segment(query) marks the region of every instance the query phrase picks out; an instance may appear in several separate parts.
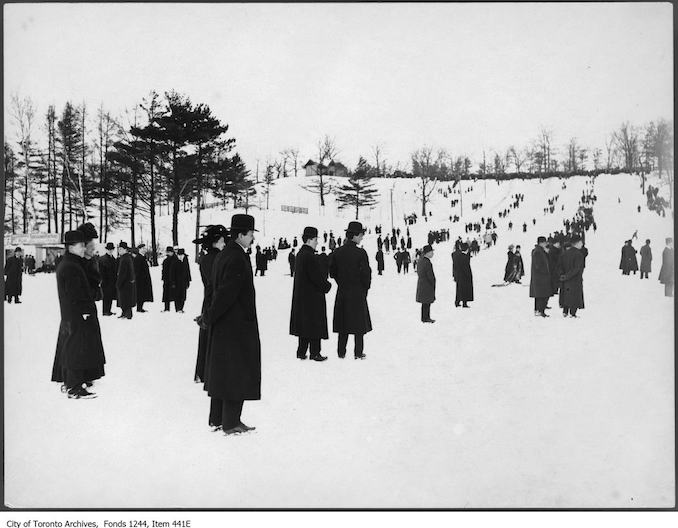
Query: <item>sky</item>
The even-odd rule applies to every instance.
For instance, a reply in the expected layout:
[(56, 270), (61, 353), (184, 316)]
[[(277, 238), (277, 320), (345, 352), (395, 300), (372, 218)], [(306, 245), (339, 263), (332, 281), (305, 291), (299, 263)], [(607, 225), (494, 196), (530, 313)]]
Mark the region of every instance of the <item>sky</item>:
[(66, 101), (88, 104), (91, 116), (100, 104), (118, 116), (137, 105), (152, 89), (161, 93), (174, 89), (209, 107), (228, 126), (238, 151), (250, 167), (274, 159), (285, 148), (298, 148), (303, 159), (317, 157), (315, 145), (326, 134), (335, 139), (341, 161), (353, 168), (361, 154), (370, 160), (373, 145), (380, 145), (388, 164), (407, 166), (412, 152), (423, 146), (445, 149), (453, 155), (468, 154), (477, 162), (482, 153), (529, 144), (543, 127), (552, 130), (555, 145), (563, 154), (570, 136), (586, 145), (602, 147), (607, 135), (624, 121), (636, 124), (673, 116), (673, 11), (670, 3), (538, 4), (4, 4), (4, 135), (10, 141), (16, 136), (8, 107), (11, 94), (32, 98), (41, 119), (50, 103), (61, 109)]

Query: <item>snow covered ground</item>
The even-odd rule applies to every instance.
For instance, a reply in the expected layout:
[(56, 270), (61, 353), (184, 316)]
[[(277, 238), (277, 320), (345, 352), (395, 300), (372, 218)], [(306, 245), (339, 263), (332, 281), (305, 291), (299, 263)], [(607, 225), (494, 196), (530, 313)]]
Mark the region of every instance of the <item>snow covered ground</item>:
[[(322, 343), (328, 362), (300, 362), (295, 358), (296, 340), (287, 334), (292, 285), (284, 250), (264, 277), (255, 277), (262, 346), (262, 401), (244, 403), (243, 422), (257, 426), (256, 432), (231, 438), (208, 430), (208, 399), (201, 386), (192, 382), (199, 330), (192, 320), (202, 305), (202, 286), (195, 266), (185, 314), (162, 313), (158, 300), (131, 320), (100, 318), (107, 359), (106, 377), (95, 385), (99, 398), (86, 401), (69, 400), (49, 381), (59, 321), (54, 274), (24, 277), (23, 305), (5, 305), (5, 493), (8, 506), (28, 508), (247, 507), (669, 507), (674, 506), (674, 306), (657, 280), (664, 238), (673, 232), (672, 220), (635, 207), (644, 203), (637, 176), (601, 176), (596, 180), (598, 232), (587, 234), (588, 259), (584, 277), (585, 308), (578, 319), (562, 319), (553, 300), (550, 319), (535, 318), (528, 293), (530, 253), (537, 236), (559, 228), (574, 214), (585, 178), (570, 179), (564, 191), (559, 181), (492, 183), (477, 182), (464, 197), (464, 222), (490, 215), (497, 221), (498, 244), (472, 260), (475, 299), (470, 310), (455, 309), (449, 243), (436, 246), (437, 302), (431, 307), (435, 325), (421, 324), (415, 301), (416, 275), (398, 276), (391, 258), (382, 277), (374, 273), (369, 297), (374, 329), (365, 339), (366, 362), (336, 358), (336, 335)], [(293, 178), (274, 185), (269, 212), (255, 211), (262, 246), (278, 235), (290, 238), (308, 224), (342, 234), (352, 212), (337, 213), (331, 198), (324, 215)], [(650, 237), (655, 258), (649, 280), (622, 276), (618, 269), (621, 245), (637, 228), (640, 243)], [(449, 224), (450, 202), (435, 192), (431, 220), (412, 227), (414, 246), (422, 247), (429, 228), (450, 227), (452, 238), (465, 235), (462, 224)], [(527, 273), (523, 285), (492, 289), (503, 276), (507, 244), (521, 244)], [(394, 188), (394, 218), (402, 229), (402, 215), (421, 211), (413, 196), (414, 181), (399, 180)], [(383, 192), (380, 206), (362, 219), (371, 227), (380, 222), (390, 229), (390, 180), (377, 182)], [(505, 220), (496, 218), (514, 192), (525, 192), (525, 202)], [(181, 217), (180, 241), (189, 250), (193, 231), (193, 216)], [(566, 211), (543, 216), (547, 199), (557, 194)], [(231, 212), (211, 210), (203, 221), (228, 224)], [(309, 216), (279, 212), (280, 204), (309, 206)], [(375, 269), (376, 235), (363, 240)], [(151, 269), (156, 300), (161, 296), (160, 268)], [(161, 217), (161, 244), (167, 244), (169, 217)], [(482, 210), (471, 212), (472, 201), (485, 201)], [(336, 284), (326, 299), (331, 315)], [(527, 234), (516, 227), (528, 221)]]

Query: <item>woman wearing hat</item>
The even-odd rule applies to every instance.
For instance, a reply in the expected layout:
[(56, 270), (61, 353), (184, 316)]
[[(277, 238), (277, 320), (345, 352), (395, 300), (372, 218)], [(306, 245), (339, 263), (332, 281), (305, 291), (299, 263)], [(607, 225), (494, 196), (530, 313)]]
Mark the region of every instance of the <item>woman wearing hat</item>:
[[(221, 250), (225, 247), (228, 236), (228, 230), (222, 225), (209, 225), (206, 229), (201, 238), (194, 240), (193, 244), (201, 244), (204, 253), (200, 261), (200, 271), (201, 277), (204, 287), (204, 297), (201, 312), (201, 316), (211, 304), (213, 291), (212, 282), (212, 276), (214, 261)], [(200, 327), (198, 350), (194, 379), (195, 383), (204, 382), (205, 361), (207, 348), (207, 330)]]
[(52, 381), (63, 382), (68, 393), (70, 399), (89, 399), (97, 396), (84, 388), (94, 380), (103, 377), (105, 360), (100, 330), (95, 303), (83, 265), (85, 249), (85, 236), (80, 230), (65, 232), (64, 239), (66, 252), (56, 271), (57, 285), (61, 314), (61, 320), (52, 376)]

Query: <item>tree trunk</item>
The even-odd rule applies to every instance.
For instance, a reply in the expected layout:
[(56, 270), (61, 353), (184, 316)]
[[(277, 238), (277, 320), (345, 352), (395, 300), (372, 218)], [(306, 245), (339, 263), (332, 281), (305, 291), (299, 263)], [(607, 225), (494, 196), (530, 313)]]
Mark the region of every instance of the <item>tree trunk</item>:
[[(196, 240), (200, 235), (200, 215), (202, 192), (202, 179), (201, 166), (202, 146), (198, 144), (197, 172), (196, 176), (197, 178), (196, 184), (197, 188), (196, 207), (196, 213), (195, 236)], [(196, 243), (195, 248), (195, 262), (198, 263), (199, 258), (199, 247)]]
[(158, 266), (157, 258), (155, 215), (155, 187), (154, 164), (154, 145), (151, 140), (150, 151), (150, 205), (151, 237), (152, 255), (151, 253), (152, 266)]
[(63, 172), (62, 170), (61, 187), (62, 192), (61, 195), (61, 233), (63, 234), (65, 230), (65, 214), (66, 198), (65, 200), (66, 192), (66, 186)]
[[(174, 189), (172, 217), (172, 237), (173, 245), (178, 245), (178, 217), (180, 205), (180, 199), (177, 181), (176, 162), (176, 147), (175, 147), (172, 154), (173, 178), (173, 185)], [(169, 200), (168, 202), (168, 210), (169, 208)]]
[(71, 191), (69, 187), (68, 192), (68, 203), (69, 209), (68, 213), (69, 217), (69, 231), (72, 230), (72, 200)]
[(131, 248), (135, 247), (135, 223), (137, 192), (137, 175), (135, 171), (132, 172), (131, 193), (131, 209), (130, 216), (131, 238)]

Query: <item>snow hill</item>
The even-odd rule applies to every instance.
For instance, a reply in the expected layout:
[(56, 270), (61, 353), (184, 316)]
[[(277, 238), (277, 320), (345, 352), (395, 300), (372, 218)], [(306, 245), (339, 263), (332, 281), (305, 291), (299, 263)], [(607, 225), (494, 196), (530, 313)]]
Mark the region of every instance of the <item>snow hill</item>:
[[(462, 223), (449, 224), (450, 202), (434, 191), (429, 221), (410, 226), (415, 247), (423, 246), (429, 229), (450, 227), (452, 240), (464, 234), (463, 223), (492, 215), (497, 224), (498, 244), (472, 259), (475, 299), (470, 310), (455, 309), (449, 243), (437, 245), (433, 263), (438, 282), (433, 325), (421, 324), (415, 298), (416, 274), (398, 275), (388, 255), (384, 276), (375, 275), (368, 299), (375, 330), (365, 337), (366, 361), (355, 361), (336, 357), (336, 335), (323, 342), (324, 364), (295, 359), (296, 339), (288, 334), (292, 282), (283, 250), (264, 277), (255, 277), (262, 348), (262, 401), (244, 403), (243, 422), (257, 426), (255, 433), (228, 438), (208, 430), (208, 397), (193, 381), (198, 331), (193, 319), (202, 303), (202, 287), (195, 264), (185, 314), (161, 313), (160, 268), (151, 269), (156, 302), (130, 320), (100, 318), (107, 359), (106, 377), (96, 384), (97, 400), (69, 401), (49, 379), (60, 317), (53, 274), (24, 277), (23, 305), (5, 305), (5, 489), (7, 505), (20, 508), (219, 507), (670, 507), (674, 499), (674, 305), (657, 280), (664, 237), (673, 235), (673, 221), (647, 210), (638, 177), (602, 175), (595, 180), (597, 232), (586, 234), (589, 251), (584, 276), (585, 308), (578, 319), (562, 319), (553, 298), (550, 319), (535, 318), (528, 290), (531, 251), (537, 236), (562, 228), (562, 219), (573, 217), (587, 178), (560, 180), (493, 182), (476, 182), (465, 195)], [(353, 211), (337, 211), (332, 197), (320, 212), (316, 197), (301, 189), (302, 178), (279, 180), (272, 189), (269, 211), (253, 209), (262, 246), (283, 235), (290, 239), (309, 224), (341, 235)], [(421, 211), (414, 196), (415, 180), (380, 180), (381, 204), (360, 218), (373, 232), (363, 240), (374, 268), (375, 223), (390, 229), (390, 190), (393, 185), (394, 225), (403, 228), (402, 215)], [(619, 272), (620, 247), (637, 230), (636, 248), (651, 238), (654, 257), (649, 281)], [(527, 274), (522, 285), (492, 288), (502, 278), (508, 243), (521, 244)], [(191, 214), (181, 214), (180, 243), (190, 252), (195, 220)], [(204, 210), (204, 223), (229, 223), (232, 211)], [(497, 217), (515, 193), (525, 193), (525, 201), (504, 220)], [(161, 247), (169, 242), (170, 216), (159, 218)], [(280, 204), (309, 207), (309, 215), (280, 212)], [(554, 215), (542, 214), (549, 197), (560, 195)], [(336, 290), (335, 284), (326, 299), (330, 318)], [(471, 212), (470, 203), (483, 201), (483, 209)]]

